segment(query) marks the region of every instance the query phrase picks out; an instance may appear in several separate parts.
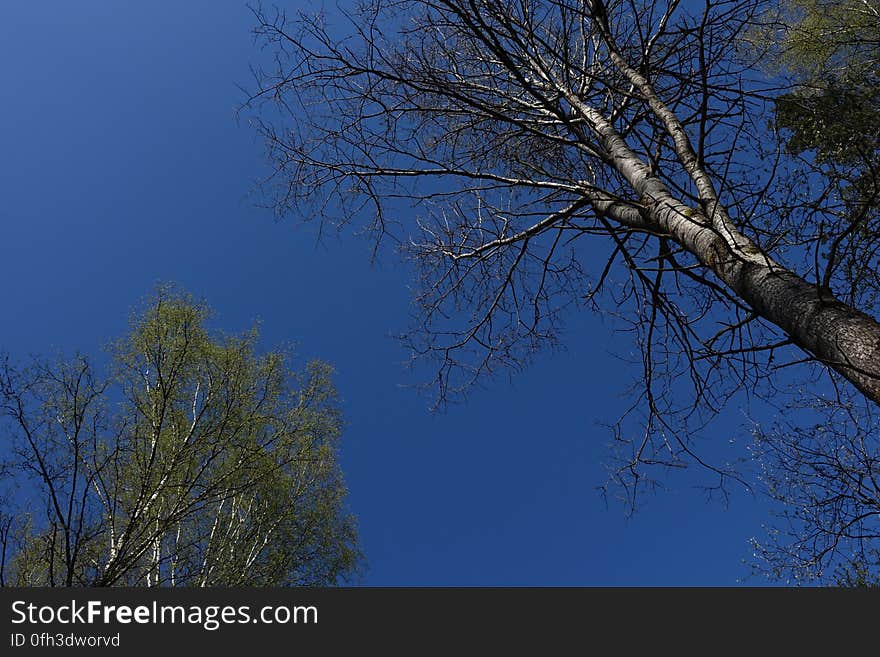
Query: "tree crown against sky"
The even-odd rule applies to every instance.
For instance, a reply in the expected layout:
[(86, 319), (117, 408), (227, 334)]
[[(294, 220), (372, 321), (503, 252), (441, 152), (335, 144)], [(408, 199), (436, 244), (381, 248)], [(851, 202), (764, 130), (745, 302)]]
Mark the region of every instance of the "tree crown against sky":
[[(290, 124), (261, 124), (277, 166), (277, 209), (334, 213), (341, 219), (370, 218), (383, 235), (393, 234), (392, 199), (410, 199), (415, 221), (397, 232), (424, 269), (422, 330), (415, 332), (416, 350), (439, 357), (440, 392), (448, 395), (494, 365), (513, 363), (556, 336), (554, 321), (563, 306), (595, 291), (583, 283), (588, 276), (604, 283), (605, 261), (586, 273), (578, 238), (598, 232), (609, 237), (613, 259), (636, 265), (620, 297), (657, 310), (655, 321), (637, 322), (711, 363), (742, 359), (751, 346), (770, 353), (790, 342), (848, 378), (869, 398), (877, 397), (871, 347), (876, 321), (834, 297), (838, 259), (815, 263), (813, 275), (794, 271), (812, 252), (802, 235), (803, 203), (796, 195), (785, 213), (768, 200), (781, 163), (773, 140), (765, 153), (761, 115), (771, 90), (758, 88), (760, 52), (744, 62), (741, 36), (761, 19), (764, 3), (710, 2), (694, 15), (678, 3), (408, 3), (375, 2), (361, 7), (351, 34), (329, 33), (319, 18), (303, 14), (289, 24), (283, 16), (262, 16), (261, 34), (278, 47), (280, 68), (265, 76), (254, 101), (279, 99)], [(717, 327), (720, 312), (730, 316), (729, 330), (704, 334), (693, 320), (676, 317), (679, 306), (691, 317), (698, 311)], [(700, 373), (691, 371), (703, 399), (717, 394)], [(787, 337), (771, 343), (759, 328), (769, 325)], [(762, 334), (755, 339), (740, 339), (752, 330)], [(830, 225), (822, 239), (837, 237)]]
[(3, 556), (0, 573), (4, 585), (252, 586), (329, 585), (354, 576), (361, 562), (354, 522), (345, 509), (345, 489), (335, 453), (342, 423), (328, 365), (316, 361), (299, 373), (289, 370), (289, 356), (281, 350), (258, 354), (256, 329), (237, 336), (217, 336), (207, 330), (208, 307), (163, 286), (133, 320), (129, 334), (112, 345), (112, 369), (106, 376), (85, 357), (53, 361), (39, 359), (18, 368), (6, 357), (0, 366), (0, 415), (5, 437), (3, 463), (8, 482), (19, 482), (20, 488), (7, 490), (0, 516)]
[[(753, 35), (780, 25), (775, 3), (718, 1), (442, 2), (373, 0), (329, 18), (313, 12), (256, 11), (257, 33), (275, 54), (275, 67), (258, 71), (251, 106), (275, 168), (266, 184), (277, 211), (370, 227), (378, 238), (396, 242), (419, 270), (418, 318), (407, 337), (414, 354), (434, 361), (440, 400), (455, 398), (476, 381), (505, 367), (519, 367), (545, 346), (557, 344), (566, 311), (582, 304), (615, 314), (638, 345), (639, 391), (633, 407), (636, 423), (621, 430), (619, 443), (627, 447), (618, 474), (630, 493), (644, 478), (644, 466), (702, 462), (690, 439), (734, 394), (759, 395), (775, 404), (797, 371), (810, 389), (818, 380), (833, 384), (864, 415), (880, 400), (880, 325), (876, 322), (880, 239), (870, 201), (859, 204), (849, 180), (833, 176), (799, 153), (818, 144), (796, 142), (804, 119), (818, 116), (815, 107), (798, 117), (778, 102), (793, 86), (764, 74), (776, 46)], [(703, 463), (725, 480), (738, 475), (732, 466)], [(780, 127), (795, 133), (786, 146), (769, 118), (776, 111)]]

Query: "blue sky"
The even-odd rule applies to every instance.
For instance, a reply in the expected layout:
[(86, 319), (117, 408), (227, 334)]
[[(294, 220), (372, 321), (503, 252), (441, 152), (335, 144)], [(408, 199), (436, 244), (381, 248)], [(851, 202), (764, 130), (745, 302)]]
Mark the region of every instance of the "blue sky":
[[(252, 15), (240, 0), (133, 3), (47, 1), (6, 3), (0, 9), (0, 275), (4, 282), (0, 321), (0, 348), (19, 358), (54, 351), (95, 353), (110, 339), (124, 332), (131, 309), (160, 281), (174, 281), (215, 308), (217, 327), (236, 332), (260, 320), (265, 346), (293, 342), (302, 359), (321, 358), (335, 365), (347, 423), (341, 458), (368, 563), (364, 585), (734, 585), (747, 574), (748, 540), (768, 518), (762, 500), (736, 493), (727, 509), (692, 486), (699, 477), (688, 473), (667, 478), (669, 491), (648, 498), (632, 519), (612, 499), (607, 505), (596, 488), (604, 482), (610, 434), (603, 426), (627, 405), (624, 390), (631, 374), (611, 353), (628, 350), (597, 315), (571, 315), (563, 353), (545, 355), (523, 373), (497, 379), (442, 415), (429, 414), (428, 401), (406, 385), (415, 381), (402, 365), (409, 355), (390, 336), (407, 328), (410, 282), (406, 270), (390, 259), (370, 264), (370, 243), (353, 235), (329, 235), (319, 244), (314, 227), (276, 221), (249, 194), (256, 179), (268, 171), (255, 133), (233, 117), (251, 64), (261, 56), (251, 37)], [(745, 437), (735, 408), (729, 421), (714, 425), (718, 446)]]

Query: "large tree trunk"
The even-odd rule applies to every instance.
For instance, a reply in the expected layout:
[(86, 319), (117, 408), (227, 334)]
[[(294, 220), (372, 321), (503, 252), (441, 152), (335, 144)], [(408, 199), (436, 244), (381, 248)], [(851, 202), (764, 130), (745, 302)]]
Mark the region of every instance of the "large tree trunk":
[(845, 377), (872, 401), (880, 405), (880, 324), (875, 319), (835, 298), (829, 290), (820, 288), (775, 262), (740, 233), (724, 235), (710, 227), (711, 223), (705, 215), (671, 199), (667, 194), (658, 202), (651, 203), (648, 215), (666, 232), (710, 269), (738, 296), (750, 305), (757, 314), (782, 329), (793, 342)]
[[(869, 399), (880, 405), (880, 324), (873, 318), (833, 297), (830, 290), (823, 290), (776, 262), (736, 228), (721, 205), (711, 197), (709, 211), (695, 209), (673, 197), (664, 183), (651, 174), (650, 169), (603, 116), (588, 106), (580, 105), (579, 109), (592, 124), (608, 154), (609, 161), (628, 181), (639, 197), (642, 208), (641, 216), (647, 227), (665, 233), (707, 267), (760, 316), (782, 329), (794, 343), (849, 380)], [(706, 179), (703, 171), (689, 172), (696, 181)]]

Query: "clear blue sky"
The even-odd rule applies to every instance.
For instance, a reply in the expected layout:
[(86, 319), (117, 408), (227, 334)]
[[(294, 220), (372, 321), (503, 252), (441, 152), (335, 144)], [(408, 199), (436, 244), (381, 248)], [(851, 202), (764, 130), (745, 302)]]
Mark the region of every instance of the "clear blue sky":
[[(349, 234), (316, 242), (315, 231), (292, 222), (277, 223), (248, 196), (255, 179), (267, 171), (254, 131), (233, 119), (250, 64), (261, 56), (251, 39), (252, 16), (241, 0), (132, 3), (87, 0), (2, 3), (0, 17), (0, 267), (4, 293), (0, 314), (0, 348), (19, 358), (55, 350), (93, 352), (124, 331), (132, 307), (159, 281), (174, 281), (215, 307), (218, 326), (232, 332), (261, 320), (265, 345), (295, 342), (299, 356), (333, 362), (347, 420), (342, 460), (369, 567), (362, 582), (369, 585), (733, 585), (747, 573), (748, 540), (768, 518), (762, 500), (735, 494), (727, 510), (692, 487), (697, 476), (677, 475), (666, 480), (671, 490), (649, 498), (631, 520), (613, 500), (607, 506), (595, 488), (604, 482), (610, 435), (601, 423), (613, 420), (627, 401), (622, 395), (631, 373), (608, 352), (627, 350), (596, 315), (572, 314), (566, 333), (567, 352), (547, 355), (511, 381), (501, 378), (442, 415), (430, 415), (426, 400), (404, 385), (414, 381), (402, 366), (408, 354), (389, 336), (407, 328), (409, 284), (405, 270), (390, 260), (370, 265), (368, 243)], [(736, 422), (716, 424), (718, 445), (744, 433)]]

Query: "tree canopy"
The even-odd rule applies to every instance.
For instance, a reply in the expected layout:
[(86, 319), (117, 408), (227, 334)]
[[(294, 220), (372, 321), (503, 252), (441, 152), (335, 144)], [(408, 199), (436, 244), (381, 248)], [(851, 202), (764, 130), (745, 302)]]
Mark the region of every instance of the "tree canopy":
[[(819, 416), (844, 410), (857, 426), (868, 428), (880, 398), (880, 326), (877, 322), (880, 260), (876, 174), (876, 8), (871, 1), (749, 1), (551, 0), (493, 1), (366, 0), (329, 15), (302, 8), (292, 11), (255, 9), (257, 36), (273, 54), (272, 65), (256, 70), (253, 91), (245, 104), (266, 142), (273, 170), (264, 187), (278, 214), (314, 218), (329, 224), (365, 226), (382, 243), (395, 243), (418, 271), (416, 323), (404, 337), (415, 357), (433, 362), (438, 403), (461, 397), (473, 383), (504, 368), (524, 366), (541, 348), (559, 345), (566, 312), (580, 305), (612, 315), (639, 347), (637, 390), (630, 413), (616, 425), (617, 444), (624, 447), (614, 474), (630, 502), (647, 480), (646, 467), (699, 463), (718, 475), (721, 488), (732, 479), (751, 485), (736, 466), (702, 460), (693, 440), (730, 398), (760, 398), (788, 413), (799, 404), (802, 423), (765, 449), (776, 429), (757, 427), (757, 453), (773, 475), (812, 467), (833, 448), (826, 440), (812, 460), (784, 449), (810, 443), (799, 438)], [(835, 558), (876, 530), (850, 534), (848, 521), (800, 514), (793, 541), (757, 550), (780, 575), (798, 552), (797, 577), (825, 576)], [(877, 487), (857, 491), (853, 518), (876, 527)], [(874, 475), (876, 445), (857, 441), (858, 472)], [(763, 478), (778, 500), (795, 505), (803, 501)], [(818, 514), (829, 508), (813, 488), (794, 486), (789, 492), (810, 491)], [(808, 546), (801, 532), (817, 531), (829, 544)], [(825, 471), (832, 478), (854, 473), (847, 467)], [(855, 440), (851, 425), (838, 444)]]
[(284, 351), (258, 353), (256, 329), (236, 336), (215, 335), (207, 329), (208, 307), (164, 286), (133, 319), (129, 333), (112, 345), (110, 370), (105, 375), (84, 355), (68, 360), (35, 359), (25, 366), (15, 366), (7, 356), (0, 363), (0, 415), (4, 437), (3, 468), (8, 480), (22, 485), (7, 491), (0, 514), (0, 584), (42, 586), (231, 586), (330, 585), (355, 575), (360, 561), (354, 521), (345, 508), (345, 489), (336, 456), (342, 422), (328, 364), (314, 362), (301, 372), (291, 371)]

